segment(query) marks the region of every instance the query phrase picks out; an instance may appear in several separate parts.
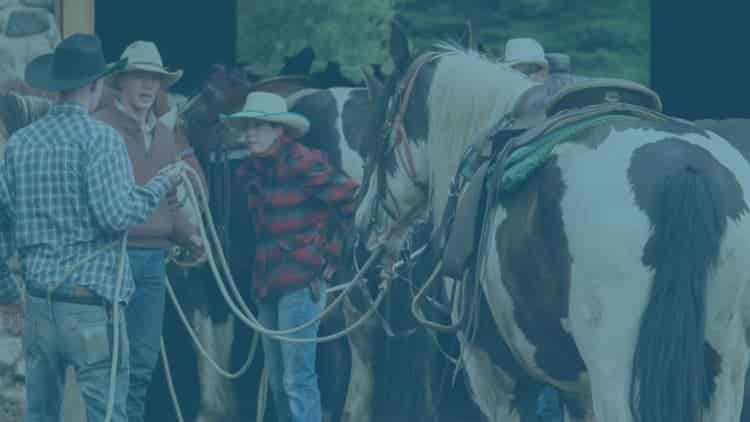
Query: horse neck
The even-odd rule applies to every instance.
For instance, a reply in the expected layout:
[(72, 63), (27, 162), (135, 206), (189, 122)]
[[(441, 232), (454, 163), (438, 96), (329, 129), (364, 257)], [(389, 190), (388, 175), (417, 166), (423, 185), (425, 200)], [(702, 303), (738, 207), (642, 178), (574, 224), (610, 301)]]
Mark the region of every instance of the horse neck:
[(450, 194), (451, 181), (468, 146), (480, 140), (482, 134), (510, 111), (520, 94), (532, 86), (532, 82), (519, 73), (511, 70), (505, 65), (491, 62), (475, 54), (462, 52), (456, 52), (443, 57), (436, 68), (427, 99), (429, 133), (426, 151), (428, 155), (429, 183), (431, 207), (437, 218), (441, 218)]

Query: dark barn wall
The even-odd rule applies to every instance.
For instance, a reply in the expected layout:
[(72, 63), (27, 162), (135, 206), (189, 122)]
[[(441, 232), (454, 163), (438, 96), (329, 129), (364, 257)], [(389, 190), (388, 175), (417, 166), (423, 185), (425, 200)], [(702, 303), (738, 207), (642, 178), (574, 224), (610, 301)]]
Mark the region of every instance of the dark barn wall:
[(699, 1), (695, 0), (675, 1), (653, 0), (651, 4), (652, 10), (651, 86), (662, 96), (667, 114), (692, 120), (702, 118), (750, 117), (750, 102), (748, 84), (750, 65), (747, 43), (750, 36), (750, 3), (729, 1)]
[(126, 1), (97, 1), (96, 6), (96, 31), (103, 40), (105, 54), (109, 60), (117, 59), (125, 47), (133, 41), (140, 39), (150, 40), (156, 42), (168, 67), (181, 68), (185, 70), (184, 78), (173, 88), (177, 91), (188, 92), (198, 87), (199, 83), (205, 79), (213, 62), (233, 63), (235, 55), (235, 1), (225, 0), (207, 2), (200, 0), (128, 0)]

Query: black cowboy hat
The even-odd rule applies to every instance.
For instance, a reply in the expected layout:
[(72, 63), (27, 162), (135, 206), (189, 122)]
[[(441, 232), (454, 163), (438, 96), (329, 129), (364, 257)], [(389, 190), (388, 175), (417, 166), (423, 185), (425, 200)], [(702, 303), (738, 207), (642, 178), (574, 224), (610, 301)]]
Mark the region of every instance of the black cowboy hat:
[(70, 36), (63, 40), (55, 49), (53, 53), (43, 55), (36, 58), (26, 67), (25, 76), (26, 82), (33, 87), (48, 91), (58, 91), (75, 90), (123, 68), (127, 63), (126, 59), (110, 64), (105, 61), (100, 40), (96, 35), (78, 33)]

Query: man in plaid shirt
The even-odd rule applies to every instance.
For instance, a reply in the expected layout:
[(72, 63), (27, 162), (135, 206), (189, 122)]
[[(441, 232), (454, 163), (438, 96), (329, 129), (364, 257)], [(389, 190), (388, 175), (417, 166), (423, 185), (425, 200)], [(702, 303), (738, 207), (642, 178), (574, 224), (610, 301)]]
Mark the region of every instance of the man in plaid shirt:
[[(135, 290), (127, 262), (120, 296), (115, 296), (120, 257), (118, 245), (127, 229), (144, 221), (179, 180), (179, 165), (166, 167), (143, 187), (137, 186), (123, 140), (114, 129), (88, 115), (97, 106), (103, 87), (101, 79), (124, 64), (106, 65), (98, 38), (92, 35), (76, 34), (65, 39), (52, 53), (35, 59), (26, 69), (26, 82), (37, 88), (59, 92), (61, 98), (44, 117), (15, 133), (10, 139), (0, 166), (0, 285), (7, 299), (19, 299), (5, 261), (16, 251), (18, 255), (26, 288), (24, 304), (24, 355), (26, 370), (26, 421), (57, 422), (60, 414), (66, 366), (72, 365), (76, 372), (89, 421), (104, 421), (108, 401), (113, 327), (112, 303), (126, 304)], [(127, 333), (124, 323), (120, 330), (120, 359), (117, 369), (113, 422), (126, 422), (125, 401), (128, 390), (129, 362)]]

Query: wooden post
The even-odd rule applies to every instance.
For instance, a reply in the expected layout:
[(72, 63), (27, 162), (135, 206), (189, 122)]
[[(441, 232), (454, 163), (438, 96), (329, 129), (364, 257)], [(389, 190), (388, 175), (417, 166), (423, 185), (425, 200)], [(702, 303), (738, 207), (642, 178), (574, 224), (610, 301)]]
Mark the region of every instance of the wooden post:
[(89, 33), (93, 33), (95, 29), (95, 0), (56, 0), (55, 5), (55, 11), (60, 31), (63, 38), (78, 32)]

